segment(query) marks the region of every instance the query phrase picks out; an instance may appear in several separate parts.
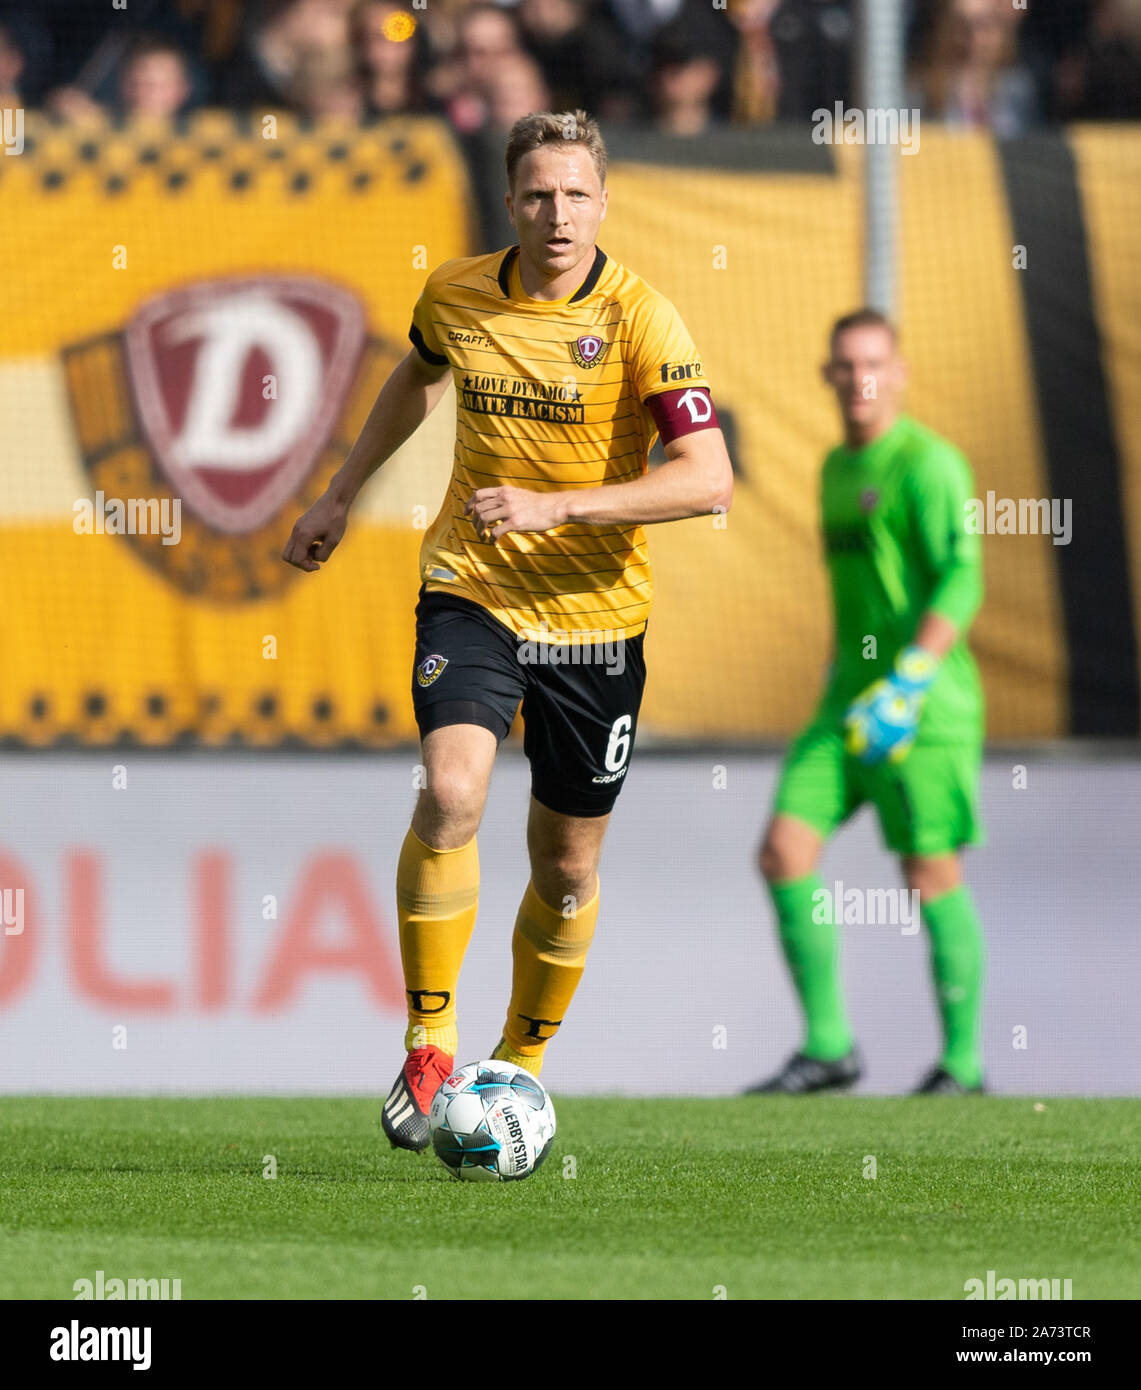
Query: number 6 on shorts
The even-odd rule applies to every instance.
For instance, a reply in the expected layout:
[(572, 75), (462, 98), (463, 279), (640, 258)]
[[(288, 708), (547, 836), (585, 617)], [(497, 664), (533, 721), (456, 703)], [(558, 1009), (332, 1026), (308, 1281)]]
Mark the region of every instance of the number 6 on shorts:
[(611, 772), (619, 771), (623, 766), (629, 754), (631, 738), (630, 731), (632, 724), (632, 716), (625, 714), (616, 719), (611, 728), (604, 761), (606, 769)]

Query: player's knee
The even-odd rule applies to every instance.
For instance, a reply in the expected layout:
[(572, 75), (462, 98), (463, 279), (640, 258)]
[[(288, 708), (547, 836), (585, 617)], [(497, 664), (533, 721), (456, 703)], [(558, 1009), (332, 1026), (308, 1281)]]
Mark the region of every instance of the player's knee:
[(921, 901), (930, 901), (956, 888), (961, 881), (960, 866), (955, 856), (941, 856), (933, 858), (909, 856), (903, 862), (905, 880), (909, 889), (919, 893)]
[(486, 778), (461, 765), (431, 768), (417, 807), (417, 817), (425, 827), (438, 836), (464, 844), (476, 831), (481, 818), (487, 791)]
[(803, 877), (813, 871), (816, 857), (816, 847), (814, 843), (805, 843), (804, 838), (789, 832), (787, 828), (775, 823), (769, 827), (760, 847), (757, 858), (758, 869), (768, 882), (783, 882)]
[(532, 875), (537, 891), (549, 906), (562, 910), (568, 898), (583, 902), (593, 895), (596, 883), (597, 856), (588, 851), (565, 848), (534, 855), (532, 859)]
[(758, 848), (756, 859), (756, 864), (759, 871), (766, 880), (772, 880), (778, 872), (780, 867), (778, 852), (767, 835)]

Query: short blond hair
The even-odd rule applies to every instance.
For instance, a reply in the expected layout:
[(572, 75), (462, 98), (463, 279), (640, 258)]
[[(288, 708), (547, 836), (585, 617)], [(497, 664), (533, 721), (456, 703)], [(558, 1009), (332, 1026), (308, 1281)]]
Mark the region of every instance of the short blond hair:
[(893, 347), (898, 345), (899, 334), (895, 323), (883, 312), (874, 308), (865, 306), (837, 318), (831, 328), (829, 335), (830, 348), (834, 349), (837, 338), (843, 333), (853, 328), (868, 327), (878, 327), (883, 329), (889, 334)]
[(593, 161), (601, 183), (605, 185), (607, 162), (607, 152), (598, 123), (580, 108), (572, 112), (543, 112), (533, 113), (517, 120), (509, 131), (505, 159), (508, 188), (513, 190), (515, 174), (519, 163), (526, 154), (545, 145), (577, 145), (585, 149)]

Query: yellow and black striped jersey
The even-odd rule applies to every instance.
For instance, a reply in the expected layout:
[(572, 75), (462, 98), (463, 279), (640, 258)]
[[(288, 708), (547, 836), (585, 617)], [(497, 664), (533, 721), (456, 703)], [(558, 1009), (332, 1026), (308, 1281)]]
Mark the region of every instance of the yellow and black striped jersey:
[(647, 471), (649, 450), (660, 427), (673, 435), (717, 423), (700, 357), (675, 307), (662, 295), (597, 248), (589, 273), (577, 291), (558, 301), (534, 300), (523, 291), (518, 268), (518, 246), (491, 254), (446, 262), (430, 275), (414, 310), (410, 339), (428, 363), (452, 366), (457, 398), (457, 435), (448, 494), (420, 549), (421, 576), (427, 590), (454, 592), (479, 603), (521, 638), (562, 631), (578, 642), (634, 636), (644, 629), (653, 592), (646, 539), (642, 526), (566, 524), (546, 533), (507, 533), (495, 541), (481, 541), (463, 507), (474, 490), (506, 484), (540, 491), (586, 488), (632, 480)]

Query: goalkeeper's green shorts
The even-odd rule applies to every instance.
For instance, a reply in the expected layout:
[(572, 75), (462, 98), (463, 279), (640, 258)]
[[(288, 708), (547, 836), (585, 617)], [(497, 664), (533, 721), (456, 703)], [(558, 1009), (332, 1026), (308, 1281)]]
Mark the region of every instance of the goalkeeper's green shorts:
[(867, 801), (875, 806), (886, 845), (900, 855), (936, 856), (985, 842), (978, 811), (978, 789), (982, 752), (981, 741), (946, 744), (916, 743), (901, 764), (864, 765), (844, 752), (843, 733), (837, 724), (814, 720), (796, 738), (787, 752), (774, 800), (773, 813), (790, 815), (808, 824), (826, 839)]

